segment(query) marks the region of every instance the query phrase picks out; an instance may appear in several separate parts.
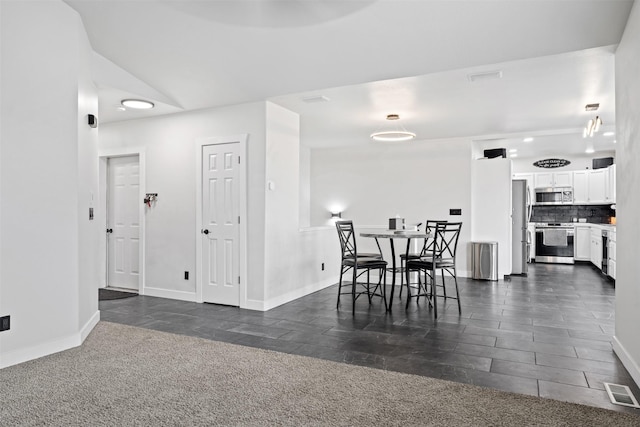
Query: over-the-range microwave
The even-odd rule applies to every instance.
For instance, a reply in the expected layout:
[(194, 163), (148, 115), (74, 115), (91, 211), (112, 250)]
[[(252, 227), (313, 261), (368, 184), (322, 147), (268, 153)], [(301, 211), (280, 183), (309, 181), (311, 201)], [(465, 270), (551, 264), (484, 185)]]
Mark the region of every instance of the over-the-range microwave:
[(535, 188), (535, 198), (534, 205), (558, 205), (573, 204), (573, 187), (544, 187), (544, 188)]

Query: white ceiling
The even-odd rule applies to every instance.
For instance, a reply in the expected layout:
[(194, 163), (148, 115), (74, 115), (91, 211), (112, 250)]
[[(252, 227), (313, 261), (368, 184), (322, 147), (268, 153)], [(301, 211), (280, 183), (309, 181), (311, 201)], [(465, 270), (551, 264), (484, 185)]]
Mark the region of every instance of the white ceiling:
[[(303, 143), (315, 147), (371, 143), (367, 136), (383, 124), (386, 113), (400, 113), (403, 125), (425, 140), (470, 137), (477, 140), (498, 139), (502, 146), (521, 142), (523, 134), (537, 136), (532, 147), (541, 150), (548, 139), (551, 146), (584, 151), (584, 143), (593, 143), (596, 150), (606, 149), (609, 139), (600, 135), (585, 142), (578, 133), (591, 115), (584, 112), (584, 104), (598, 101), (605, 128), (614, 124), (613, 52), (624, 30), (632, 0), (547, 1), (543, 0), (464, 1), (398, 0), (343, 1), (329, 0), (256, 0), (214, 1), (64, 0), (80, 13), (102, 72), (95, 72), (100, 91), (100, 119), (101, 123), (268, 99), (300, 113)], [(143, 97), (156, 103), (154, 110), (142, 112), (119, 111), (115, 109), (123, 97)], [(501, 70), (503, 78), (472, 83), (467, 80), (467, 73)], [(301, 97), (324, 94), (330, 102), (305, 104)]]

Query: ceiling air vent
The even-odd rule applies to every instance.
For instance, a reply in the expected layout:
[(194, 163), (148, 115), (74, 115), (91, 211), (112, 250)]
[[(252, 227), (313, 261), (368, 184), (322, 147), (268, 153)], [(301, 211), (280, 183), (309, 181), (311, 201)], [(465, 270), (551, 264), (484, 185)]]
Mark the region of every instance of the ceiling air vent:
[(587, 104), (585, 107), (585, 111), (597, 111), (599, 107), (599, 103), (594, 103), (592, 104)]
[(467, 77), (470, 82), (474, 82), (487, 80), (500, 79), (502, 78), (502, 70), (495, 70), (494, 71), (490, 71), (468, 74)]
[(607, 392), (612, 403), (619, 405), (632, 407), (636, 408), (640, 408), (640, 406), (628, 386), (621, 385), (609, 383), (604, 383), (605, 388)]
[(330, 101), (330, 98), (327, 97), (322, 95), (317, 95), (315, 96), (310, 96), (302, 98), (303, 102), (307, 103), (311, 103), (326, 102)]

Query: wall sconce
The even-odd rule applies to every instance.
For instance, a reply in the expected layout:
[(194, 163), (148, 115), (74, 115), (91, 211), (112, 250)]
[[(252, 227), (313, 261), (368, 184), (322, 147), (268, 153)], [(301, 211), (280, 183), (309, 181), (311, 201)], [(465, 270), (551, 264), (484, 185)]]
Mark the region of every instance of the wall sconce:
[(331, 219), (335, 219), (335, 220), (343, 218), (341, 216), (341, 212), (331, 212)]

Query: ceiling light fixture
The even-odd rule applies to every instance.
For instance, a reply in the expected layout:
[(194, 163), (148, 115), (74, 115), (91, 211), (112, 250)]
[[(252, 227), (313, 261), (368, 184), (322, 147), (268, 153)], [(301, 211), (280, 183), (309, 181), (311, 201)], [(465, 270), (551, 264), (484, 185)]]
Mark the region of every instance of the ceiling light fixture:
[(125, 99), (121, 101), (121, 103), (124, 107), (134, 109), (149, 109), (154, 108), (154, 104), (151, 102), (145, 100), (133, 99)]
[(596, 151), (592, 148), (587, 148), (585, 151), (585, 153), (590, 154), (594, 153)]
[(586, 127), (584, 128), (583, 133), (583, 138), (589, 137), (593, 137), (594, 133), (599, 131), (600, 126), (603, 124), (601, 119), (597, 115), (594, 119), (590, 119)]
[(532, 137), (525, 137), (523, 140), (523, 142), (531, 142), (535, 139)]
[(513, 148), (514, 149), (510, 149), (509, 152), (512, 153), (516, 153), (517, 151), (517, 149)]
[(604, 131), (603, 136), (607, 137), (614, 136), (615, 134), (615, 132), (611, 131), (607, 131), (609, 132), (605, 132)]
[(386, 116), (386, 120), (390, 121), (395, 122), (391, 130), (381, 131), (376, 131), (369, 136), (376, 141), (395, 142), (402, 141), (407, 141), (415, 138), (416, 134), (412, 132), (407, 131), (401, 124), (396, 122), (399, 120), (399, 115), (395, 114), (390, 114)]

